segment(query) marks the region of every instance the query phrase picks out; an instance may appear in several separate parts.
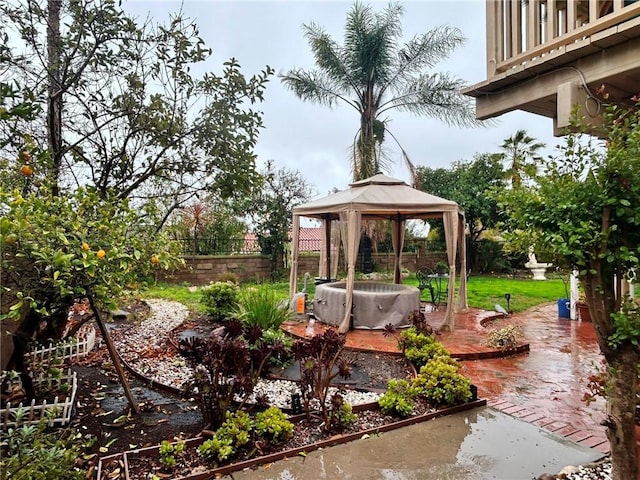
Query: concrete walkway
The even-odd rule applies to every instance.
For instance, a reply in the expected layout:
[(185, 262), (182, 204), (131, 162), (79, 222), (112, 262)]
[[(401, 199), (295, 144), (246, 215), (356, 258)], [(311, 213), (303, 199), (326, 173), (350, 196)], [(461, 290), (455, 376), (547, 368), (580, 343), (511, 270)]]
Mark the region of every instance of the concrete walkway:
[(532, 480), (544, 473), (556, 473), (566, 466), (593, 462), (602, 457), (601, 453), (549, 433), (529, 423), (523, 422), (490, 407), (481, 407), (471, 411), (459, 413), (337, 446), (312, 452), (304, 456), (298, 456), (251, 470), (233, 473), (224, 480), (317, 480), (321, 479), (378, 480)]

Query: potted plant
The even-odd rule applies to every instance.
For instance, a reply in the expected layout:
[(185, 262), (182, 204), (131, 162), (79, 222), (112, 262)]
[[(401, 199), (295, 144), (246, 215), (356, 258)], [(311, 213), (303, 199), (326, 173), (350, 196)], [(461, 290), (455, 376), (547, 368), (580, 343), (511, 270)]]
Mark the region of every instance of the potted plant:
[(448, 263), (443, 260), (441, 260), (436, 263), (435, 267), (436, 273), (441, 275), (443, 274), (447, 274), (449, 270), (449, 268)]
[(584, 292), (580, 286), (579, 298), (576, 302), (576, 308), (578, 312), (579, 317), (582, 321), (589, 322), (591, 321), (591, 315), (590, 317), (589, 307), (586, 301), (585, 302), (585, 297)]

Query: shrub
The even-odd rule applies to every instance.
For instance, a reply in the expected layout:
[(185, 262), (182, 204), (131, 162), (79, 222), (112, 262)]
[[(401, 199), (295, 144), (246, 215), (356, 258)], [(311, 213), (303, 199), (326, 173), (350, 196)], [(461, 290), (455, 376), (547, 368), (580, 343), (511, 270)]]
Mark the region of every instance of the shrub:
[(421, 332), (414, 327), (410, 327), (410, 328), (403, 331), (400, 335), (400, 342), (405, 348), (410, 347), (414, 347), (419, 348), (425, 345), (431, 344), (435, 341), (432, 336)]
[(380, 407), (385, 414), (403, 417), (408, 417), (413, 412), (414, 406), (414, 400), (415, 392), (411, 385), (405, 379), (393, 379), (388, 382), (387, 391), (379, 398), (378, 403)]
[(400, 340), (405, 357), (418, 369), (434, 358), (438, 357), (443, 359), (443, 361), (450, 357), (449, 353), (443, 345), (428, 334), (423, 333), (412, 327), (402, 332)]
[(423, 397), (432, 404), (437, 405), (453, 405), (470, 400), (472, 397), (470, 380), (459, 373), (457, 365), (450, 362), (444, 362), (438, 359), (435, 359), (430, 361), (420, 369), (420, 373), (412, 382), (412, 386), (415, 390), (415, 392)]
[(278, 407), (272, 406), (262, 412), (257, 412), (255, 419), (255, 429), (257, 434), (273, 443), (277, 443), (290, 437), (293, 431), (294, 425), (288, 420), (284, 414)]
[(222, 462), (229, 459), (236, 453), (238, 448), (248, 443), (253, 425), (250, 416), (245, 412), (239, 410), (233, 413), (227, 413), (225, 421), (211, 439), (206, 440), (197, 448), (197, 452), (209, 460)]
[(292, 337), (280, 329), (268, 329), (263, 331), (262, 338), (262, 342), (269, 344), (274, 344), (281, 345), (286, 353), (282, 355), (273, 355), (269, 357), (268, 364), (263, 372), (267, 374), (270, 369), (281, 368), (285, 368), (292, 363), (292, 358), (289, 353), (291, 350), (293, 345), (293, 341)]
[(218, 281), (223, 282), (230, 282), (234, 284), (239, 285), (239, 280), (238, 275), (232, 272), (224, 272), (218, 277)]
[(222, 438), (215, 435), (213, 438), (205, 440), (197, 449), (198, 453), (208, 460), (221, 462), (227, 460), (233, 456), (236, 451), (230, 438)]
[(224, 330), (205, 339), (193, 337), (181, 341), (179, 345), (182, 353), (195, 363), (194, 379), (188, 387), (196, 387), (199, 393), (204, 420), (214, 428), (220, 427), (234, 398), (238, 396), (244, 402), (252, 393), (255, 385), (270, 359), (274, 357), (282, 358), (289, 354), (283, 344), (275, 340), (266, 343), (262, 338), (263, 333), (260, 327), (245, 327), (237, 318), (226, 322)]
[(408, 345), (407, 335), (415, 336), (420, 335), (432, 337), (434, 336), (434, 330), (427, 322), (424, 312), (419, 310), (415, 310), (409, 314), (407, 318), (411, 326), (408, 330), (405, 330), (400, 333), (397, 327), (390, 323), (384, 326), (383, 336), (395, 338), (398, 343), (398, 346), (403, 352)]
[(331, 399), (331, 409), (330, 414), (333, 426), (347, 427), (354, 424), (357, 420), (357, 416), (353, 411), (352, 406), (347, 402), (344, 399), (339, 393), (335, 393)]
[(249, 442), (249, 435), (253, 427), (253, 423), (248, 413), (240, 410), (232, 413), (227, 413), (225, 421), (215, 435), (231, 438), (235, 446), (243, 446)]
[(519, 343), (519, 339), (522, 335), (522, 331), (520, 327), (512, 325), (510, 325), (493, 330), (489, 332), (486, 344), (491, 348), (502, 349), (509, 349), (517, 347)]
[(212, 282), (201, 289), (201, 302), (205, 306), (205, 310), (215, 322), (220, 322), (231, 316), (238, 306), (239, 293), (240, 289), (235, 283), (229, 282)]
[(405, 357), (418, 369), (426, 364), (433, 359), (438, 358), (445, 362), (449, 361), (450, 355), (446, 348), (440, 343), (434, 340), (434, 341), (424, 344), (421, 348), (413, 347), (407, 348), (405, 352)]
[(168, 440), (163, 440), (160, 445), (159, 450), (160, 459), (159, 460), (165, 469), (170, 470), (174, 469), (177, 464), (176, 456), (180, 456), (184, 451), (185, 446), (185, 442), (181, 441), (173, 443)]
[[(11, 428), (1, 432), (0, 478), (18, 480), (44, 479), (53, 478), (63, 480), (80, 480), (85, 478), (87, 465), (82, 465), (83, 453), (95, 443), (95, 439), (84, 436), (69, 428), (52, 431), (47, 431), (48, 418), (42, 420), (37, 424)], [(26, 413), (26, 410), (19, 410), (16, 414), (16, 420), (19, 424)]]
[(353, 356), (342, 356), (346, 339), (345, 334), (339, 334), (334, 330), (329, 329), (308, 339), (300, 339), (295, 342), (292, 349), (294, 357), (299, 363), (300, 369), (300, 385), (305, 411), (308, 418), (310, 414), (310, 401), (315, 398), (319, 403), (324, 423), (324, 429), (329, 431), (332, 427), (332, 421), (327, 403), (327, 397), (331, 383), (336, 377), (349, 378), (351, 374), (354, 358)]
[(236, 309), (234, 313), (246, 324), (250, 326), (258, 325), (264, 330), (271, 329), (279, 329), (282, 323), (291, 317), (289, 306), (286, 302), (283, 303), (274, 290), (269, 285), (263, 284), (256, 287), (248, 288), (241, 291), (239, 297), (239, 301)]

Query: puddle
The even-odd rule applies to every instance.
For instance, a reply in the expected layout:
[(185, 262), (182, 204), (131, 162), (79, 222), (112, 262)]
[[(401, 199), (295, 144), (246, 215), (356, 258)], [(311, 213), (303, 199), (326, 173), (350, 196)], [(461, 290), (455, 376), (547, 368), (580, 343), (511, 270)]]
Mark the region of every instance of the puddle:
[[(144, 386), (137, 386), (132, 388), (133, 396), (141, 407), (141, 411), (137, 417), (138, 422), (147, 425), (156, 425), (159, 420), (167, 419), (167, 424), (181, 427), (202, 424), (202, 416), (199, 410), (194, 408), (195, 403), (186, 401), (177, 396), (151, 389)], [(122, 413), (128, 411), (129, 405), (122, 387), (114, 385), (105, 392), (106, 396), (101, 403), (102, 410)]]
[(346, 444), (309, 453), (306, 457), (296, 457), (255, 470), (233, 473), (233, 480), (312, 480), (341, 478), (353, 480), (383, 479), (388, 480), (469, 480), (488, 479), (511, 480), (536, 478), (544, 472), (557, 473), (565, 466), (592, 462), (603, 457), (601, 452), (581, 446), (489, 407), (481, 408), (437, 419)]

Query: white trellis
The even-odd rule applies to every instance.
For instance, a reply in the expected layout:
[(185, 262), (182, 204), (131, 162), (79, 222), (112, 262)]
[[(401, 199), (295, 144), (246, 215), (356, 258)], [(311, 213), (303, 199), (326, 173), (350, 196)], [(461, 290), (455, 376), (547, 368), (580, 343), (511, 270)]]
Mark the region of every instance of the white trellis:
[[(5, 408), (0, 410), (0, 424), (3, 429), (18, 425), (37, 424), (43, 419), (49, 419), (48, 426), (63, 426), (69, 423), (74, 409), (77, 393), (77, 374), (70, 369), (58, 379), (55, 380), (57, 385), (65, 384), (69, 385), (69, 392), (62, 398), (55, 396), (52, 401), (34, 399), (27, 403), (20, 402), (16, 404), (11, 402), (7, 403)], [(43, 377), (40, 377), (34, 380), (34, 384), (40, 384), (48, 380)], [(24, 410), (19, 423), (16, 418), (16, 415), (20, 410)], [(12, 385), (19, 388), (21, 383), (18, 378)]]

